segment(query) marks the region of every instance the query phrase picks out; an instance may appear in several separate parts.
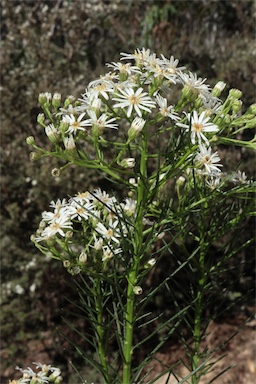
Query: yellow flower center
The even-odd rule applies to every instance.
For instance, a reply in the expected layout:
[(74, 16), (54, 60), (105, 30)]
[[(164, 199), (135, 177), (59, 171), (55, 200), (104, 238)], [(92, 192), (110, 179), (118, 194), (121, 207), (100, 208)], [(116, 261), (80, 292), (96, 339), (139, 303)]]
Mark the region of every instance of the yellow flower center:
[(203, 124), (197, 123), (193, 123), (192, 126), (193, 131), (198, 132), (202, 132), (203, 128)]
[(140, 100), (140, 98), (134, 95), (130, 95), (132, 96), (129, 96), (128, 100), (134, 105), (135, 104), (139, 104)]

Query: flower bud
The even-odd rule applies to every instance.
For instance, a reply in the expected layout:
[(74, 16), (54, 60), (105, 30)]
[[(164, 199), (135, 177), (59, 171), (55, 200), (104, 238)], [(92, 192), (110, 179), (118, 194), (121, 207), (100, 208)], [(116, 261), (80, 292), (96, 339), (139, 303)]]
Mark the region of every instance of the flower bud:
[(135, 186), (137, 186), (137, 183), (135, 178), (130, 178), (129, 181), (129, 183)]
[(46, 116), (42, 113), (39, 113), (37, 117), (37, 121), (40, 125), (44, 125), (45, 117)]
[(143, 291), (141, 287), (139, 286), (135, 286), (133, 289), (133, 291), (135, 295), (139, 295), (142, 294)]
[(65, 268), (69, 268), (71, 264), (69, 260), (65, 260), (63, 261), (63, 265)]
[(237, 99), (233, 101), (232, 105), (232, 109), (235, 114), (241, 110), (242, 102), (242, 101)]
[(120, 166), (124, 168), (133, 168), (135, 165), (135, 159), (133, 158), (126, 158), (124, 159), (120, 162)]
[(191, 87), (191, 86), (187, 84), (183, 87), (182, 92), (182, 96), (188, 100), (193, 101), (195, 101), (197, 99), (199, 92), (196, 88)]
[(181, 176), (177, 179), (177, 182), (176, 182), (178, 186), (183, 186), (186, 180), (185, 177)]
[(156, 263), (156, 259), (154, 258), (150, 258), (152, 259), (149, 259), (146, 265), (148, 267), (153, 267)]
[(131, 140), (137, 137), (138, 137), (139, 133), (140, 133), (144, 126), (146, 121), (143, 119), (139, 117), (135, 117), (135, 118), (132, 123), (131, 126), (128, 131), (128, 138)]
[(235, 99), (237, 99), (241, 98), (242, 94), (242, 92), (240, 90), (236, 89), (231, 89), (229, 92), (229, 96)]
[(40, 159), (40, 157), (39, 153), (35, 152), (31, 152), (30, 155), (30, 160), (33, 161), (37, 160), (39, 157)]
[(56, 109), (60, 107), (61, 103), (61, 94), (59, 93), (54, 93), (52, 100), (52, 104)]
[(50, 124), (45, 127), (45, 132), (49, 139), (52, 143), (57, 144), (59, 141), (60, 136), (58, 130), (56, 128), (53, 124)]
[(64, 102), (64, 109), (67, 109), (69, 105), (74, 103), (75, 101), (75, 97), (71, 95), (67, 97)]
[(83, 251), (79, 256), (79, 262), (83, 264), (86, 263), (87, 259), (87, 255), (85, 251)]
[(51, 93), (47, 92), (45, 93), (40, 93), (38, 99), (38, 100), (40, 104), (40, 105), (44, 105), (45, 103), (49, 104), (51, 100), (52, 96)]
[(226, 86), (226, 83), (225, 83), (221, 81), (217, 82), (217, 83), (212, 90), (212, 95), (216, 97), (219, 97), (222, 92)]
[(33, 136), (30, 136), (26, 138), (26, 143), (29, 145), (34, 145), (35, 144), (35, 140)]
[(65, 137), (63, 141), (64, 143), (65, 149), (68, 150), (72, 150), (76, 148), (75, 142), (73, 137), (71, 134), (69, 137)]
[(252, 113), (254, 116), (256, 113), (256, 104), (255, 103), (251, 105), (250, 105), (248, 109), (248, 113)]
[(51, 175), (55, 178), (59, 177), (60, 175), (60, 169), (58, 168), (53, 168), (51, 172)]

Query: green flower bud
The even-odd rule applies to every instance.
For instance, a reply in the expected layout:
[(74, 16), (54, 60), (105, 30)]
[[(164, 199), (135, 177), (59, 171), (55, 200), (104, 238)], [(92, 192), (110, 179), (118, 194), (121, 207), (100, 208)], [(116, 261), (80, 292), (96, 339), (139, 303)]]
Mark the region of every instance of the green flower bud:
[(240, 90), (236, 89), (231, 89), (229, 92), (229, 96), (235, 99), (237, 99), (241, 98), (242, 94), (242, 92)]
[(39, 113), (37, 117), (37, 121), (40, 125), (44, 125), (45, 117), (46, 116), (42, 113)]
[(64, 102), (64, 108), (67, 109), (69, 105), (74, 103), (76, 99), (75, 98), (75, 97), (71, 95), (67, 97)]
[(126, 158), (124, 159), (120, 162), (120, 166), (124, 168), (133, 168), (135, 165), (135, 159), (133, 158)]
[(137, 137), (138, 137), (139, 133), (140, 133), (144, 126), (146, 121), (143, 119), (139, 117), (136, 117), (133, 121), (130, 128), (129, 127), (128, 133), (128, 137), (131, 141), (132, 140)]
[(38, 100), (41, 106), (42, 105), (43, 105), (47, 103), (49, 106), (50, 104), (50, 100), (51, 102), (52, 97), (51, 93), (47, 92), (45, 93), (40, 93), (38, 99)]
[(235, 99), (232, 104), (232, 109), (234, 113), (236, 113), (241, 110), (242, 103), (241, 100)]
[(139, 295), (142, 294), (143, 291), (141, 287), (139, 286), (135, 286), (133, 289), (133, 291), (135, 295)]
[(102, 135), (104, 131), (104, 127), (102, 127), (98, 125), (93, 125), (92, 130), (93, 137), (94, 136), (98, 137)]
[(35, 152), (31, 152), (30, 155), (30, 160), (33, 161), (34, 161), (40, 158), (40, 157), (39, 153)]
[(57, 110), (60, 107), (61, 103), (61, 94), (59, 93), (54, 93), (52, 100), (52, 104)]
[(34, 145), (35, 144), (35, 140), (33, 136), (30, 136), (26, 138), (26, 143), (29, 145)]
[(79, 262), (83, 264), (87, 262), (87, 259), (88, 257), (85, 251), (83, 251), (79, 256)]
[(250, 105), (248, 109), (248, 113), (252, 113), (254, 116), (256, 113), (256, 104), (251, 104), (253, 105)]
[(52, 143), (57, 144), (59, 142), (60, 136), (59, 132), (53, 124), (49, 124), (49, 125), (45, 127), (45, 132), (49, 139)]
[(219, 81), (214, 87), (212, 91), (212, 95), (216, 97), (219, 97), (222, 92), (226, 86), (226, 83), (225, 83), (221, 81)]

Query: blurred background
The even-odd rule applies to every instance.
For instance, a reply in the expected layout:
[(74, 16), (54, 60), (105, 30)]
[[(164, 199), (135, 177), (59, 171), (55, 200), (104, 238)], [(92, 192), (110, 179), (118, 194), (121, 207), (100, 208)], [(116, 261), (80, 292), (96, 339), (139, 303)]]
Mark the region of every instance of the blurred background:
[[(58, 179), (51, 178), (51, 170), (55, 164), (51, 158), (32, 163), (29, 158), (30, 148), (25, 144), (26, 137), (32, 135), (38, 144), (46, 143), (44, 131), (37, 124), (37, 116), (40, 111), (37, 99), (39, 92), (60, 92), (64, 98), (71, 94), (78, 97), (83, 93), (89, 81), (108, 71), (104, 64), (119, 60), (119, 52), (132, 52), (137, 48), (149, 48), (158, 55), (173, 56), (179, 59), (180, 63), (203, 78), (212, 86), (219, 80), (227, 82), (227, 89), (238, 88), (243, 92), (244, 108), (255, 102), (255, 63), (256, 57), (255, 34), (255, 1), (229, 1), (195, 0), (191, 1), (117, 0), (58, 0), (54, 1), (36, 0), (2, 0), (1, 5), (1, 215), (1, 371), (0, 383), (5, 384), (10, 379), (21, 376), (15, 372), (15, 366), (28, 367), (34, 360), (63, 368), (66, 383), (75, 384), (76, 380), (69, 359), (86, 371), (87, 380), (97, 382), (97, 375), (86, 368), (62, 334), (78, 343), (78, 337), (62, 320), (63, 315), (83, 331), (86, 327), (82, 320), (74, 320), (72, 306), (66, 298), (72, 300), (71, 278), (60, 264), (45, 259), (30, 241), (30, 236), (37, 229), (41, 212), (49, 207), (49, 201), (99, 186), (104, 188), (104, 180), (99, 179), (95, 172), (71, 167)], [(249, 152), (231, 153), (227, 161), (241, 164), (240, 169), (252, 177), (255, 171), (254, 156)], [(242, 291), (253, 285), (255, 263), (252, 251), (247, 257), (247, 267), (243, 269), (243, 279), (238, 287)]]

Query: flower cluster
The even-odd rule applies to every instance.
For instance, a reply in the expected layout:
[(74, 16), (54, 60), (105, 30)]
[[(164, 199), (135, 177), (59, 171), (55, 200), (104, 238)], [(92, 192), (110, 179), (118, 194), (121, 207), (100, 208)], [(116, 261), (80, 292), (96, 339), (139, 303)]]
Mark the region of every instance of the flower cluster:
[[(219, 134), (242, 125), (249, 126), (255, 123), (255, 106), (251, 106), (251, 112), (241, 116), (241, 93), (236, 90), (231, 90), (224, 104), (219, 98), (226, 84), (222, 82), (218, 82), (213, 89), (201, 78), (187, 70), (185, 66), (179, 66), (179, 61), (172, 56), (168, 59), (163, 56), (158, 57), (148, 49), (141, 48), (136, 50), (133, 54), (121, 53), (121, 60), (107, 65), (111, 71), (94, 81), (90, 82), (81, 98), (77, 100), (71, 95), (62, 103), (60, 94), (43, 93), (39, 95), (39, 101), (44, 111), (38, 117), (38, 122), (45, 128), (45, 132), (50, 141), (55, 145), (58, 152), (62, 151), (62, 156), (67, 159), (71, 156), (93, 161), (103, 164), (104, 157), (100, 144), (111, 147), (115, 146), (115, 155), (111, 164), (116, 164), (124, 169), (135, 167), (136, 148), (136, 140), (152, 126), (160, 132), (168, 132), (180, 135), (190, 150), (186, 160), (197, 170), (200, 175), (205, 175), (207, 179), (221, 176), (221, 169), (220, 158), (217, 151), (211, 147), (212, 143), (217, 144)], [(116, 130), (123, 132), (119, 136), (126, 137), (126, 142), (118, 142), (117, 138), (113, 141), (107, 133)], [(28, 137), (27, 142), (36, 148), (33, 137)], [(69, 222), (61, 221), (61, 228), (68, 228)], [(47, 229), (49, 235), (56, 230), (53, 225)], [(87, 151), (87, 144), (91, 145), (91, 150)], [(126, 157), (128, 150), (130, 156)], [(180, 96), (175, 96), (179, 92)], [(36, 157), (35, 152), (32, 157)], [(132, 141), (135, 145), (131, 146)]]
[(117, 199), (98, 188), (92, 193), (88, 192), (80, 193), (68, 200), (64, 199), (49, 203), (53, 211), (44, 211), (42, 214), (42, 220), (36, 234), (33, 238), (34, 241), (42, 251), (44, 247), (40, 245), (45, 243), (46, 247), (50, 244), (53, 258), (58, 254), (59, 247), (63, 248), (61, 253), (63, 264), (72, 274), (76, 274), (92, 265), (100, 265), (117, 255), (121, 257), (123, 251), (120, 245), (120, 239), (127, 236), (127, 233), (133, 231), (133, 224), (136, 207), (136, 201), (130, 198), (126, 198), (123, 203), (118, 203)]
[(60, 384), (63, 380), (60, 369), (58, 368), (53, 367), (50, 365), (43, 364), (34, 362), (37, 371), (35, 372), (32, 368), (28, 367), (27, 369), (23, 369), (18, 367), (16, 367), (16, 369), (22, 372), (23, 376), (19, 380), (15, 380), (9, 381), (9, 384), (24, 384), (28, 383), (31, 384)]

